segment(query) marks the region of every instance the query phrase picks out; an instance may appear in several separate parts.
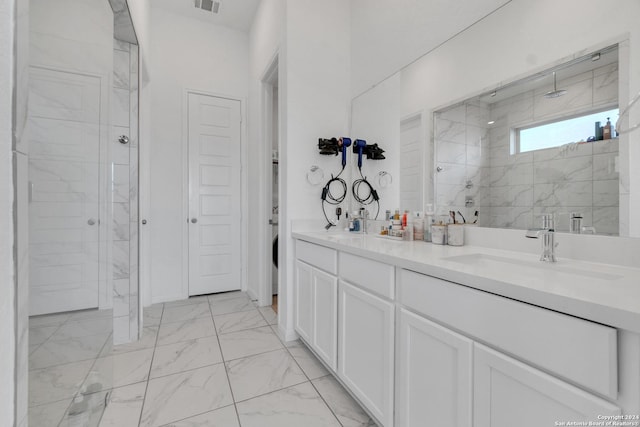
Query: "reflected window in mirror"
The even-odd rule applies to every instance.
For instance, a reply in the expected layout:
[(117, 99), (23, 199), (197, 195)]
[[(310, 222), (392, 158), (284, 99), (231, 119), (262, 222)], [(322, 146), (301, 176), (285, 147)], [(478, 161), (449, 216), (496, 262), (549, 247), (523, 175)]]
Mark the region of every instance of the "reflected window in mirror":
[[(525, 229), (537, 226), (541, 213), (555, 213), (557, 231), (569, 231), (569, 217), (572, 212), (582, 213), (584, 225), (595, 227), (597, 234), (619, 235), (619, 204), (618, 140), (585, 142), (596, 137), (595, 121), (605, 125), (609, 116), (613, 125), (617, 119), (619, 82), (617, 45), (602, 50), (598, 60), (593, 62), (591, 54), (477, 96), (434, 113), (435, 169), (435, 202), (440, 211), (459, 210), (468, 218), (478, 213), (478, 226)], [(576, 118), (582, 118), (587, 124), (577, 131), (571, 129)], [(549, 135), (540, 135), (547, 130), (551, 131)]]

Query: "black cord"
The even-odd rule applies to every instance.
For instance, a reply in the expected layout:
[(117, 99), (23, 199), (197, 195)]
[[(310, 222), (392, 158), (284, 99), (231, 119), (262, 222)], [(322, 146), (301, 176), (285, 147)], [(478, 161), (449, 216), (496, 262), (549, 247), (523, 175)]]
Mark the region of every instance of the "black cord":
[[(322, 207), (323, 213), (329, 225), (332, 226), (333, 224), (329, 219), (327, 215), (325, 207), (325, 203), (332, 205), (337, 205), (341, 204), (344, 200), (346, 196), (347, 192), (347, 184), (340, 176), (346, 167), (343, 166), (339, 174), (327, 181), (322, 191)], [(337, 196), (333, 194), (331, 190), (331, 185), (334, 183), (339, 183), (342, 188), (341, 194)]]
[[(364, 205), (369, 205), (376, 201), (377, 207), (377, 211), (374, 219), (377, 220), (378, 215), (380, 210), (379, 197), (376, 191), (373, 187), (362, 174), (361, 168), (358, 168), (361, 178), (354, 181), (352, 187), (352, 191), (354, 198), (359, 204)], [(360, 187), (365, 184), (365, 189), (368, 188), (368, 192), (365, 197), (360, 196)]]

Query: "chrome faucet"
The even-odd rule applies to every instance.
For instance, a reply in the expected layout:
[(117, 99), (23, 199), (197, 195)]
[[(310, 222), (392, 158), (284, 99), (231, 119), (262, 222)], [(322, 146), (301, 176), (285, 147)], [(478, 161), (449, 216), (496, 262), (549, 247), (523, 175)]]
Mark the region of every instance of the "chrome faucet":
[(540, 261), (547, 262), (556, 262), (555, 249), (556, 245), (555, 240), (554, 214), (542, 214), (542, 221), (541, 228), (536, 228), (527, 230), (526, 235), (527, 238), (538, 238), (542, 237), (542, 253)]

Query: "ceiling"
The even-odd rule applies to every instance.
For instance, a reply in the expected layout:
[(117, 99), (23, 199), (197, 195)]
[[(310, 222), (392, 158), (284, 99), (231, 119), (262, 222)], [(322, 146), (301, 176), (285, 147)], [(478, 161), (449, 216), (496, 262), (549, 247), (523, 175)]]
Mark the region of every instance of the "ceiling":
[(249, 32), (257, 9), (261, 0), (220, 0), (219, 14), (215, 14), (194, 7), (194, 0), (154, 0), (150, 3), (155, 7), (158, 7), (176, 14), (205, 21), (214, 24), (228, 27), (245, 32)]

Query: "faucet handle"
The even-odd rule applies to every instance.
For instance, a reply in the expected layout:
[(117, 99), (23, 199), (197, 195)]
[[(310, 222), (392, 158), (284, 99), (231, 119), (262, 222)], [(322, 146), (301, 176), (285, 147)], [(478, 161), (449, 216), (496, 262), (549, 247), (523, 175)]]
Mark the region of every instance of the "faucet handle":
[(554, 222), (555, 223), (554, 219), (555, 215), (554, 213), (543, 213), (536, 215), (541, 217), (541, 228), (551, 230), (555, 228)]

